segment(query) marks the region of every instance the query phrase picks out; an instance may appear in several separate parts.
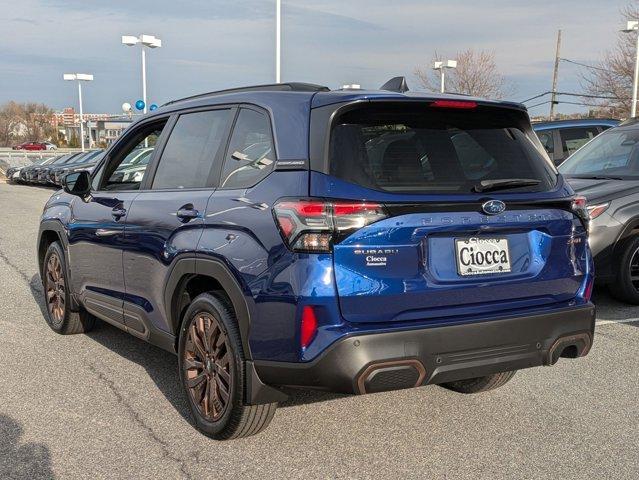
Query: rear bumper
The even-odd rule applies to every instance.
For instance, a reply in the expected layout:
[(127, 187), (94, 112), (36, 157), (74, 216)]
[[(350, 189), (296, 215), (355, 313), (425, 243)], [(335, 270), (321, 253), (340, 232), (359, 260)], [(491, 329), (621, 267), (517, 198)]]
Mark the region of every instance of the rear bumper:
[(255, 369), (263, 383), (274, 386), (295, 386), (313, 388), (345, 393), (370, 393), (478, 377), (500, 372), (553, 364), (562, 356), (575, 357), (586, 355), (590, 349), (594, 335), (595, 307), (590, 303), (586, 306), (563, 309), (550, 313), (498, 319), (470, 324), (446, 326), (396, 332), (349, 336), (333, 344), (314, 361), (305, 363), (255, 361)]

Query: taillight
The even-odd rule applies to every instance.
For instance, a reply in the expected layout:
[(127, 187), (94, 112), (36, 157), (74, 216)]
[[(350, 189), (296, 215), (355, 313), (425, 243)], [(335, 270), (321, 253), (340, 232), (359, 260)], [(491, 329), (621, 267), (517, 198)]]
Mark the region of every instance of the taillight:
[(606, 211), (609, 206), (609, 203), (602, 203), (604, 204), (591, 205), (587, 205), (587, 210), (589, 214), (589, 217), (591, 220), (596, 218)]
[(275, 218), (281, 233), (287, 244), (293, 251), (308, 252), (330, 252), (333, 244), (338, 242), (347, 235), (365, 226), (388, 217), (382, 205), (375, 203), (364, 202), (326, 201), (314, 199), (299, 199), (297, 200), (283, 200), (275, 204), (274, 209)]
[(587, 199), (582, 196), (574, 196), (572, 203), (572, 210), (581, 220), (585, 228), (587, 228), (590, 220), (590, 216), (587, 207)]
[(311, 343), (315, 336), (317, 332), (317, 325), (318, 325), (316, 317), (315, 312), (312, 306), (303, 306), (300, 328), (300, 344), (302, 348), (306, 348)]

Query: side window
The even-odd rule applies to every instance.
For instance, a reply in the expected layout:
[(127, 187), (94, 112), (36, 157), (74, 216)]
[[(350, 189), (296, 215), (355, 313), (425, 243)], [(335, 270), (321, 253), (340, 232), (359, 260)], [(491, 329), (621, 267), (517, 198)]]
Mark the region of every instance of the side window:
[(220, 181), (220, 188), (247, 188), (253, 186), (269, 174), (273, 167), (275, 157), (269, 119), (265, 114), (249, 109), (241, 109), (234, 128), (229, 145)]
[(107, 165), (95, 176), (102, 190), (134, 190), (139, 189), (145, 175), (148, 164), (158, 140), (166, 124), (166, 120), (161, 121), (163, 122), (143, 127), (126, 139), (123, 146), (113, 154)]
[(93, 177), (91, 189), (95, 191), (99, 189), (102, 176), (105, 167), (103, 163), (94, 174)]
[(539, 139), (547, 153), (552, 154), (554, 153), (554, 143), (552, 131), (542, 131), (536, 133)]
[(580, 128), (569, 128), (560, 130), (560, 134), (564, 156), (569, 156), (594, 137), (598, 135), (597, 127), (584, 127)]
[(197, 188), (206, 187), (210, 172), (219, 149), (229, 122), (230, 109), (181, 114), (171, 133), (164, 149), (153, 180), (153, 189), (177, 188)]

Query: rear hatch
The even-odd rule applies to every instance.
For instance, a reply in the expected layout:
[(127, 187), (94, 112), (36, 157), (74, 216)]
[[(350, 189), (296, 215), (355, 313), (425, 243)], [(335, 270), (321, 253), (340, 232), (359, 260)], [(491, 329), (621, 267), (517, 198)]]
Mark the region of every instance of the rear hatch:
[(581, 288), (588, 269), (586, 228), (572, 209), (572, 193), (542, 152), (524, 111), (461, 101), (441, 102), (414, 103), (369, 103), (334, 114), (326, 155), (326, 172), (311, 172), (311, 196), (339, 202), (365, 200), (366, 210), (377, 209), (372, 224), (364, 221), (333, 239), (334, 272), (342, 317), (351, 322), (395, 322), (479, 315), (537, 307), (573, 299)]

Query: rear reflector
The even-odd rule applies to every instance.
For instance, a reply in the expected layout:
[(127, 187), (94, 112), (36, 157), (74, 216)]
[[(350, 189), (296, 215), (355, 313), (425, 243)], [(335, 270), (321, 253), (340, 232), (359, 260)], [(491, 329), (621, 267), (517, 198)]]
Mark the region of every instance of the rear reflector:
[(594, 284), (594, 280), (591, 278), (586, 285), (584, 291), (584, 298), (586, 301), (590, 301), (592, 294)]
[(300, 329), (300, 344), (302, 348), (308, 347), (314, 338), (317, 332), (317, 321), (316, 317), (315, 312), (312, 306), (304, 306), (302, 311), (302, 315)]
[(443, 100), (437, 100), (430, 104), (431, 107), (443, 108), (458, 109), (473, 109), (478, 106), (476, 102), (472, 101)]

